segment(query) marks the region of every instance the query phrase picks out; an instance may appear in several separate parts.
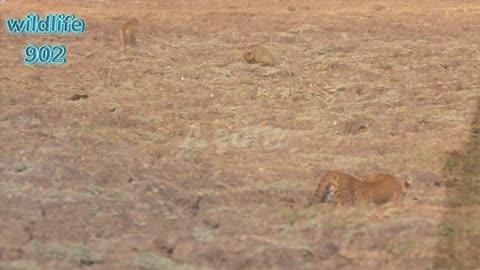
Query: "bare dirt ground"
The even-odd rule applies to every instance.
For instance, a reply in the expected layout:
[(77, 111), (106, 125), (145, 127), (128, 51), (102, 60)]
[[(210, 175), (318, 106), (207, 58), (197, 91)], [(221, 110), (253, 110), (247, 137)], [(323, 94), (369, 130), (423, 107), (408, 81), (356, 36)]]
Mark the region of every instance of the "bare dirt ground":
[[(480, 267), (479, 147), (480, 81), (480, 7), (477, 1), (441, 0), (422, 1), (354, 0), (147, 1), (143, 0), (63, 1), (5, 1), (0, 1), (0, 233), (0, 269), (404, 269), (474, 269)], [(383, 171), (413, 182), (402, 207), (361, 205), (355, 207), (305, 206), (322, 174), (331, 168), (353, 173)], [(73, 13), (87, 22), (86, 33), (79, 35), (15, 35), (5, 32), (5, 18), (23, 18), (30, 11), (44, 16), (50, 13)], [(65, 44), (69, 49), (66, 66), (23, 65), (23, 49), (28, 44)], [(141, 24), (137, 47), (120, 54), (113, 36), (119, 23), (136, 16)], [(265, 45), (273, 54), (276, 62), (273, 67), (262, 67), (241, 61), (242, 50), (254, 43)], [(87, 94), (87, 99), (67, 100), (75, 94)]]

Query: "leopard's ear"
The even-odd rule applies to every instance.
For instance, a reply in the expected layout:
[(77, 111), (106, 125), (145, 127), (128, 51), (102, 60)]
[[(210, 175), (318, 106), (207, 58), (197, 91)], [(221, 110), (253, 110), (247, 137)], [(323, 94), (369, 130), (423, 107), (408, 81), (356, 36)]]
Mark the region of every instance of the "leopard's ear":
[(411, 185), (411, 181), (409, 180), (404, 180), (404, 186), (405, 188), (409, 188)]

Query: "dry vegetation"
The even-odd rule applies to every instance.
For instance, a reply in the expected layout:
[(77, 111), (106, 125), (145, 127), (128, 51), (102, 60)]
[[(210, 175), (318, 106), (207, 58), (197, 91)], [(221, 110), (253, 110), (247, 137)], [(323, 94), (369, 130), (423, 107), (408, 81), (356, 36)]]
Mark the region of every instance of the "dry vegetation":
[[(113, 1), (36, 1), (0, 0), (0, 186), (0, 269), (394, 269), (473, 269), (480, 266), (479, 146), (480, 79), (480, 8), (477, 1), (444, 0), (416, 1), (290, 0)], [(323, 172), (334, 169), (363, 174), (380, 171), (398, 175), (413, 182), (402, 207), (362, 205), (355, 207), (305, 206)], [(4, 19), (24, 17), (27, 12), (48, 13), (73, 13), (87, 21), (87, 33), (80, 35), (13, 35), (6, 33)], [(69, 49), (66, 66), (23, 65), (23, 48), (29, 44), (65, 44)], [(131, 17), (139, 17), (141, 33), (137, 37), (138, 46), (125, 52), (118, 51), (114, 32), (119, 23)], [(274, 67), (245, 64), (241, 56), (246, 47), (256, 43), (266, 46), (276, 58)]]

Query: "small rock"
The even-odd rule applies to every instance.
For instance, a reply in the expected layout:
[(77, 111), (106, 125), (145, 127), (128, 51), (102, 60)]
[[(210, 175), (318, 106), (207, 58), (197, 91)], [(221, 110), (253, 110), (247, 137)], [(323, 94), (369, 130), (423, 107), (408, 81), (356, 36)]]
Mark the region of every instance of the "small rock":
[(22, 162), (17, 162), (19, 163), (15, 163), (12, 167), (11, 170), (16, 173), (20, 173), (25, 171), (29, 169), (28, 165)]

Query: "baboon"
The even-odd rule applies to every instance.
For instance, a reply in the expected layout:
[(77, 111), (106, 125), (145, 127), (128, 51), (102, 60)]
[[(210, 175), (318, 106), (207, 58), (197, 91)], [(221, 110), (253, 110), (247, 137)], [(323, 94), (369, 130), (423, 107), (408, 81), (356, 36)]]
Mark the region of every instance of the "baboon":
[(120, 48), (122, 51), (129, 47), (133, 47), (136, 43), (136, 39), (135, 35), (138, 30), (139, 25), (139, 21), (135, 18), (133, 18), (121, 26), (118, 32), (118, 40)]

